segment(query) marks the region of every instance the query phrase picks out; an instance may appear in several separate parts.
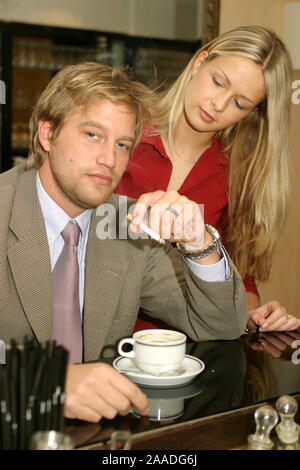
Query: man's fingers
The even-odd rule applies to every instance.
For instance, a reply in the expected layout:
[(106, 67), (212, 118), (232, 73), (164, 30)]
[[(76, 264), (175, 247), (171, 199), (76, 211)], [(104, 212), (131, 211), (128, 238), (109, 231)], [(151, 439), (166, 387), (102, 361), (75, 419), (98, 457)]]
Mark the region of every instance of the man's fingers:
[(149, 405), (147, 397), (134, 383), (108, 365), (98, 364), (69, 365), (67, 373), (66, 390), (65, 416), (69, 418), (75, 418), (97, 423), (103, 417), (109, 419), (113, 419), (117, 414), (126, 415), (130, 410), (132, 405), (143, 415), (149, 414)]
[(130, 408), (132, 404), (142, 415), (147, 415), (150, 411), (148, 399), (146, 395), (142, 392), (140, 388), (121, 374), (115, 371), (118, 376), (114, 382), (115, 393), (120, 392), (124, 393), (125, 388), (124, 385), (124, 379), (126, 382), (126, 395), (127, 403), (125, 402), (124, 395), (123, 398), (121, 406), (120, 404), (119, 412), (120, 414), (125, 412), (126, 408)]
[(136, 204), (132, 213), (132, 223), (131, 228), (134, 233), (140, 231), (139, 226), (144, 224), (156, 233), (162, 238), (171, 242), (196, 243), (196, 249), (203, 248), (204, 232), (204, 224), (202, 215), (199, 206), (184, 196), (175, 191), (156, 191), (152, 193), (147, 193), (140, 196)]

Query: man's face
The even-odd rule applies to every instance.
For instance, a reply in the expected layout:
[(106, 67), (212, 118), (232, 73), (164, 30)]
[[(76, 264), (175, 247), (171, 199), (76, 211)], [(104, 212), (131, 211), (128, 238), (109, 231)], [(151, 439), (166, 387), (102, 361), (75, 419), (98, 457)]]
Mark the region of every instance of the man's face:
[(39, 170), (42, 183), (45, 189), (55, 202), (72, 217), (75, 217), (87, 209), (96, 207), (107, 200), (117, 185), (126, 167), (135, 138), (136, 115), (127, 105), (113, 102), (107, 99), (103, 98), (92, 102), (88, 107), (80, 107), (67, 119), (55, 140), (51, 140), (52, 134), (51, 123), (47, 121), (39, 121), (39, 134), (41, 145), (48, 154)]

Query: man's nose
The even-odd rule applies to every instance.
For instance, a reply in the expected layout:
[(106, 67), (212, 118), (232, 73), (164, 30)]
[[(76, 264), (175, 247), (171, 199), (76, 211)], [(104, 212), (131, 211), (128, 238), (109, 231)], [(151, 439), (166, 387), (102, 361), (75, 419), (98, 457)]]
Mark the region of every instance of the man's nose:
[(101, 164), (106, 166), (110, 168), (114, 168), (116, 159), (115, 152), (115, 145), (109, 142), (105, 142), (107, 143), (102, 143), (99, 148), (97, 153), (96, 160), (97, 164)]

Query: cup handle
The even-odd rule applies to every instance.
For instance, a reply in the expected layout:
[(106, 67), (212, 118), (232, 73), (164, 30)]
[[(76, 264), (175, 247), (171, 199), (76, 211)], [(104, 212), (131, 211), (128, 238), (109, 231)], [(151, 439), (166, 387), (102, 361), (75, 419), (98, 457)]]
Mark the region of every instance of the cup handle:
[(118, 352), (121, 356), (128, 357), (134, 357), (134, 350), (132, 350), (128, 352), (123, 351), (123, 349), (122, 349), (124, 344), (130, 344), (134, 345), (135, 340), (132, 338), (125, 338), (121, 340), (118, 345)]

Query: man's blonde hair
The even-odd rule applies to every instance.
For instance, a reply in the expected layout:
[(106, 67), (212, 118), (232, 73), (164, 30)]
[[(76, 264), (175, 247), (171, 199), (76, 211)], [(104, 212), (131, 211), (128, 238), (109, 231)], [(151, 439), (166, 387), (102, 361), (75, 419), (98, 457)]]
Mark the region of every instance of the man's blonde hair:
[(67, 118), (81, 106), (87, 105), (96, 99), (106, 98), (116, 103), (126, 104), (136, 115), (135, 146), (139, 140), (143, 127), (151, 121), (151, 113), (153, 94), (151, 90), (144, 85), (136, 81), (130, 76), (128, 67), (114, 67), (92, 62), (85, 62), (79, 64), (66, 67), (55, 75), (41, 95), (33, 111), (30, 121), (30, 151), (27, 163), (27, 169), (34, 167), (39, 168), (45, 157), (45, 152), (40, 144), (38, 132), (38, 124), (39, 120), (51, 121), (53, 128), (53, 140), (56, 138)]

